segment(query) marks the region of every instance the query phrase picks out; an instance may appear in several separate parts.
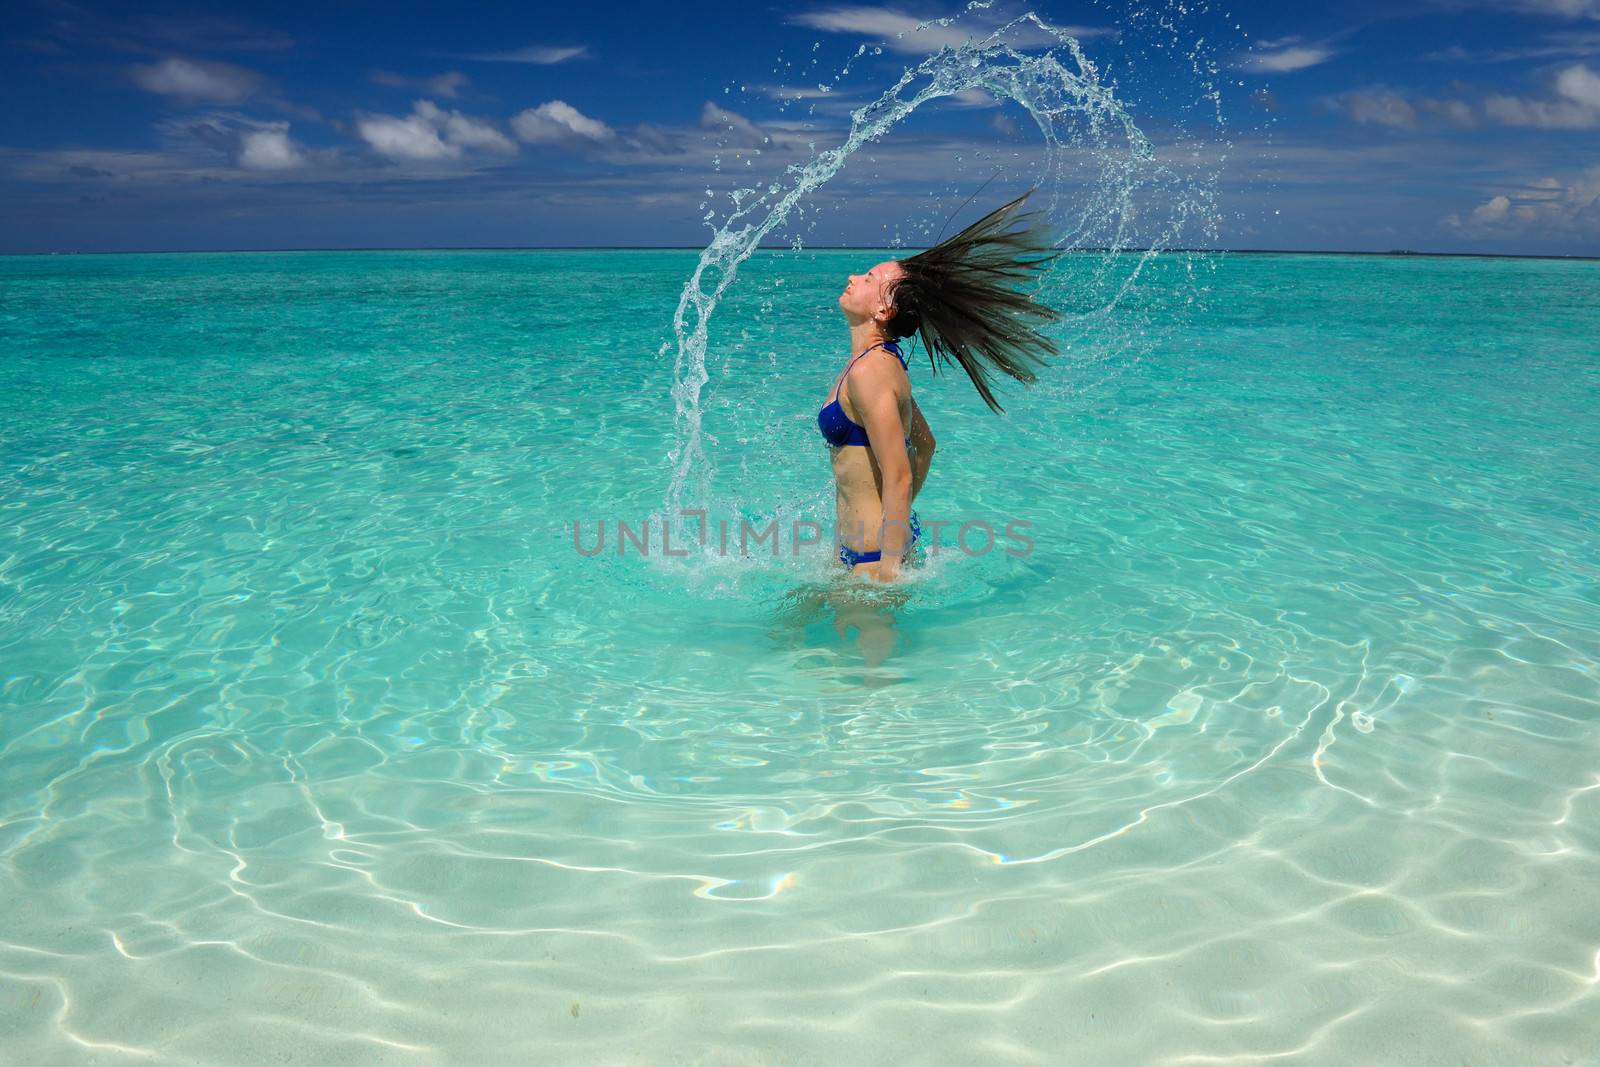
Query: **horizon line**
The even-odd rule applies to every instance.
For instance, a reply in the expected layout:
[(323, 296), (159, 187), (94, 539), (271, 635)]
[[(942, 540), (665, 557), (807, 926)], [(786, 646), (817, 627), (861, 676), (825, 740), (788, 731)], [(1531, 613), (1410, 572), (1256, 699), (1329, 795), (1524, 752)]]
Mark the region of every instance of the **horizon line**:
[[(702, 251), (705, 245), (540, 245), (536, 246), (409, 246), (405, 247), (361, 246), (282, 248), (172, 249), (17, 252), (0, 253), (0, 258), (72, 256), (285, 254), (374, 252), (527, 252), (550, 251)], [(1155, 250), (1159, 253), (1230, 255), (1305, 255), (1598, 261), (1600, 254), (1420, 251), (1411, 249), (1355, 250), (1248, 248), (1198, 248), (1176, 247)], [(756, 252), (803, 251), (920, 251), (929, 246), (841, 245), (810, 245), (798, 250), (786, 245), (756, 247)], [(1103, 253), (1113, 251), (1102, 247), (1064, 249), (1068, 253)], [(1118, 250), (1115, 254), (1144, 253), (1152, 249), (1132, 247)]]

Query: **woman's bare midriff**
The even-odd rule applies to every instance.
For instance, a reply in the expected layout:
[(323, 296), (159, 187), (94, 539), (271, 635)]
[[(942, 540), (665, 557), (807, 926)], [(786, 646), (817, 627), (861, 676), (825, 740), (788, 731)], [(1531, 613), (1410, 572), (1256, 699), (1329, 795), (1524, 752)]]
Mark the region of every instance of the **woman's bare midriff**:
[[(857, 552), (868, 552), (880, 549), (880, 530), (883, 520), (881, 471), (870, 447), (840, 446), (831, 449), (832, 468), (836, 485), (836, 511), (838, 540)], [(910, 406), (908, 399), (903, 406), (902, 421), (909, 426)], [(915, 467), (914, 445), (908, 445), (908, 456)], [(858, 570), (869, 565), (858, 565)]]

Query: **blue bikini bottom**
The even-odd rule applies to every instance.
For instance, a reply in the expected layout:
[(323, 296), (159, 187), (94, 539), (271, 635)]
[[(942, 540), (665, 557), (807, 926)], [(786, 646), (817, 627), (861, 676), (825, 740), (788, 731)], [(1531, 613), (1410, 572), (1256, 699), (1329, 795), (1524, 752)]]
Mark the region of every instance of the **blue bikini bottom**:
[[(851, 568), (859, 564), (881, 561), (881, 552), (877, 550), (859, 552), (841, 544), (839, 548), (839, 560), (845, 566)], [(913, 510), (909, 516), (909, 527), (911, 534), (911, 541), (906, 547), (908, 553), (916, 543), (920, 535), (920, 525), (916, 514)]]

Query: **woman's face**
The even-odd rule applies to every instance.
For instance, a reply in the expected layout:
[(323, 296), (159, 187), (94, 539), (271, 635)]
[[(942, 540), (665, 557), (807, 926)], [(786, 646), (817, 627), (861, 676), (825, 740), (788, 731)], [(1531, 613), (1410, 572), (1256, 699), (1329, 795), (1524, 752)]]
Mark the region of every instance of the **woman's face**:
[(888, 288), (904, 274), (903, 270), (896, 260), (880, 262), (863, 273), (850, 275), (846, 286), (839, 298), (841, 310), (852, 324), (874, 320), (884, 323), (891, 317), (893, 309), (888, 302)]

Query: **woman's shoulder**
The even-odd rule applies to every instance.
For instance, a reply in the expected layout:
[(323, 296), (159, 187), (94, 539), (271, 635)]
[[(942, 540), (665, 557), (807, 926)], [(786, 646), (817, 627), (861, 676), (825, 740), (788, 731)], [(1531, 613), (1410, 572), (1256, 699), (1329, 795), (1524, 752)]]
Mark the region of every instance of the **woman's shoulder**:
[(858, 357), (853, 366), (852, 370), (859, 370), (868, 380), (902, 383), (909, 389), (909, 379), (905, 363), (895, 355), (880, 348)]

